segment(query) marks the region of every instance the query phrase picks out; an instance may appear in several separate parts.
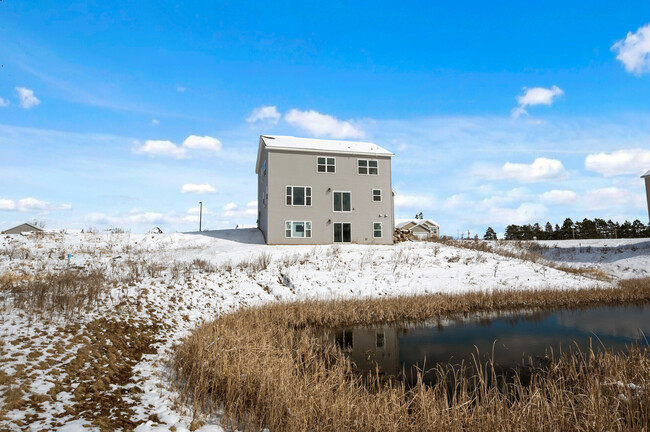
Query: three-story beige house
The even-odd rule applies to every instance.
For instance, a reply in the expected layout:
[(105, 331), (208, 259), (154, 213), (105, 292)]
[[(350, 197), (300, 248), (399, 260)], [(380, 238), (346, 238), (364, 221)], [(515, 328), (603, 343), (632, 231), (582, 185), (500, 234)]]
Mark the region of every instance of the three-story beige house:
[(264, 135), (260, 137), (256, 167), (258, 178), (258, 224), (267, 244), (330, 244), (334, 243), (393, 244), (394, 212), (391, 173), (391, 159), (394, 154), (372, 143), (301, 138), (288, 136), (270, 136)]

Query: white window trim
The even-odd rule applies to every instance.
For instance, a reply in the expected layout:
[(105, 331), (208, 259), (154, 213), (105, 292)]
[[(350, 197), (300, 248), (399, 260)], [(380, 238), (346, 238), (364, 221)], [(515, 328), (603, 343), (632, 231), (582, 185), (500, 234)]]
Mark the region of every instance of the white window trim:
[[(373, 222), (372, 230), (373, 232), (373, 238), (383, 238), (383, 225), (381, 221), (377, 221)], [(381, 236), (377, 237), (376, 235), (375, 237), (375, 224), (379, 224), (380, 226)]]
[[(313, 190), (312, 186), (294, 185), (285, 185), (284, 190), (284, 205), (287, 207), (304, 207), (313, 205), (311, 204), (307, 204), (307, 193), (306, 188), (310, 188), (313, 193)], [(297, 187), (301, 188), (299, 187), (305, 188), (305, 204), (301, 205), (299, 205), (293, 204), (293, 189)], [(287, 195), (286, 190), (288, 187), (292, 187), (292, 195), (291, 193), (292, 200), (292, 204), (287, 204), (287, 199), (286, 201)], [(313, 198), (311, 194), (310, 197), (313, 202)]]
[[(284, 224), (285, 238), (306, 239), (311, 239), (312, 237), (313, 229), (313, 225), (311, 221), (295, 220), (285, 220)], [(301, 223), (305, 224), (305, 236), (301, 237), (287, 236), (286, 233), (286, 225), (287, 223), (291, 223), (291, 227), (292, 227), (291, 231), (293, 234), (293, 224), (296, 223)], [(308, 237), (306, 234), (307, 229), (306, 224), (309, 223), (310, 225), (310, 234)]]
[[(379, 160), (377, 159), (368, 159), (358, 158), (357, 161), (357, 168), (356, 166), (357, 175), (379, 175)], [(364, 174), (359, 173), (359, 161), (360, 161), (363, 160), (367, 162), (367, 167), (366, 165), (367, 172), (368, 173)], [(369, 163), (370, 161), (374, 161), (377, 162), (377, 174), (370, 174), (370, 170)]]
[[(383, 194), (381, 189), (372, 189), (371, 192), (371, 201), (374, 202), (383, 202)], [(375, 201), (374, 196), (374, 191), (379, 191), (379, 200), (377, 201)]]
[(350, 222), (342, 221), (340, 222), (333, 222), (332, 225), (332, 235), (333, 243), (352, 243), (352, 236), (351, 234), (350, 236), (350, 241), (348, 242), (344, 241), (338, 242), (335, 241), (334, 234), (335, 236), (334, 230), (334, 226), (337, 224), (349, 224), (350, 226), (350, 235), (352, 230), (352, 223)]
[[(319, 156), (316, 156), (316, 173), (319, 174), (336, 174), (336, 157), (319, 155)], [(318, 159), (319, 157), (321, 158), (325, 158), (326, 160), (325, 167), (326, 171), (322, 172), (318, 171), (318, 165), (319, 167)], [(327, 171), (327, 158), (335, 159), (334, 160), (334, 172), (331, 172), (331, 173)]]
[[(351, 191), (332, 191), (332, 211), (335, 213), (351, 213), (352, 211), (352, 195)], [(349, 193), (350, 195), (350, 210), (348, 211), (342, 210), (338, 211), (334, 210), (334, 194), (337, 193)], [(341, 201), (341, 205), (343, 208), (342, 199)]]

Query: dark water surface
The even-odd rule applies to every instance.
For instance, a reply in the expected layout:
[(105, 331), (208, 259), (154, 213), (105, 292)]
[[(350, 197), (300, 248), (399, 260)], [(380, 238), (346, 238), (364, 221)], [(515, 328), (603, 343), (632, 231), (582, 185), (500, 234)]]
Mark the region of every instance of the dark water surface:
[(585, 308), (573, 310), (560, 309), (548, 311), (504, 313), (488, 315), (477, 315), (399, 326), (360, 327), (343, 329), (333, 329), (327, 332), (327, 338), (342, 347), (361, 371), (373, 371), (378, 367), (383, 375), (409, 378), (414, 368), (429, 369), (439, 365), (473, 364), (472, 355), (479, 351), (482, 364), (491, 358), (500, 370), (508, 370), (528, 363), (529, 357), (535, 362), (546, 356), (559, 357), (560, 353), (580, 350), (585, 353), (591, 345), (595, 350), (609, 349), (619, 353), (635, 342), (646, 347), (650, 338), (650, 304)]

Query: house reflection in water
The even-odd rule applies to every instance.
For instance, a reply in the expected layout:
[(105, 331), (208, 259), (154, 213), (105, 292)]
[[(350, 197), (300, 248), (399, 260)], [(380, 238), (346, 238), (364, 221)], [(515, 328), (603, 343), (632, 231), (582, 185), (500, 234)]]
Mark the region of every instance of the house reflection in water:
[(380, 375), (398, 376), (401, 370), (399, 355), (398, 328), (389, 326), (383, 327), (343, 329), (332, 330), (326, 333), (326, 340), (339, 346), (348, 356), (360, 371), (375, 371), (378, 366)]

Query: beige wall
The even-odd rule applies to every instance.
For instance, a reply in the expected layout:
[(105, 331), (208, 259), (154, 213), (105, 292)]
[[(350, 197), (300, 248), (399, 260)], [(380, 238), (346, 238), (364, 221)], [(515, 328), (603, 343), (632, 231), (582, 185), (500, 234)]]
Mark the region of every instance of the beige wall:
[(646, 189), (647, 199), (648, 209), (649, 217), (649, 221), (650, 219), (650, 177), (646, 177), (645, 180)]
[[(260, 210), (268, 212), (268, 219), (260, 223), (268, 244), (333, 244), (333, 231), (335, 222), (351, 223), (351, 243), (370, 244), (392, 244), (394, 226), (393, 203), (391, 176), (391, 158), (386, 156), (358, 156), (347, 154), (320, 153), (263, 149), (263, 153), (268, 159), (268, 207)], [(296, 186), (310, 186), (312, 190), (312, 206), (286, 206), (285, 188), (289, 185)], [(285, 221), (312, 221), (312, 238), (285, 238)], [(333, 212), (333, 195), (335, 191), (351, 192), (351, 203), (352, 211), (348, 213)], [(357, 159), (378, 159), (378, 175), (357, 175)], [(317, 173), (317, 160), (318, 156), (336, 157), (336, 173)], [(382, 222), (382, 238), (373, 238), (373, 222)], [(382, 189), (382, 202), (372, 202), (372, 189)], [(262, 180), (260, 186), (265, 186)]]
[[(258, 227), (263, 233), (265, 240), (267, 240), (268, 218), (268, 201), (266, 196), (268, 183), (268, 152), (266, 148), (262, 146), (260, 157), (260, 164), (258, 176)], [(264, 171), (264, 165), (267, 164), (267, 171), (265, 175)]]

